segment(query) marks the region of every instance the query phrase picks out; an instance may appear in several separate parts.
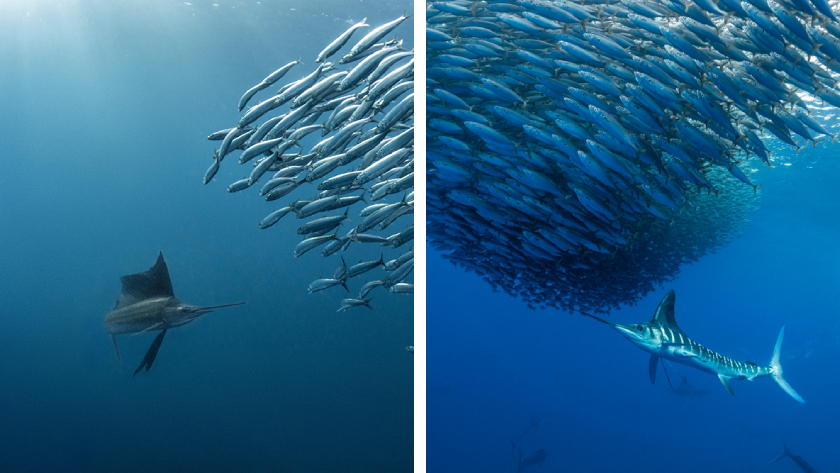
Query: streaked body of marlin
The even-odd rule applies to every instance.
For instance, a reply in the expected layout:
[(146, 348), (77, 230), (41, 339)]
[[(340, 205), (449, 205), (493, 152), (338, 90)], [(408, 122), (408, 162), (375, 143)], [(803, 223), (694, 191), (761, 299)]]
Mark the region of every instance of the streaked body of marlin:
[(590, 314), (586, 315), (613, 327), (626, 338), (640, 348), (651, 353), (649, 372), (651, 382), (655, 383), (657, 367), (660, 357), (716, 375), (730, 394), (735, 394), (730, 385), (730, 379), (741, 379), (752, 380), (763, 377), (770, 377), (787, 393), (797, 401), (805, 402), (784, 379), (779, 359), (784, 333), (784, 326), (778, 337), (770, 365), (766, 367), (760, 366), (750, 361), (740, 362), (719, 354), (701, 345), (690, 338), (680, 329), (675, 320), (674, 314), (675, 294), (671, 289), (661, 301), (651, 321), (640, 324), (619, 324), (610, 322)]
[(214, 306), (194, 306), (186, 304), (175, 298), (168, 270), (161, 251), (155, 265), (145, 272), (121, 277), (122, 290), (112, 311), (105, 316), (104, 324), (113, 341), (117, 359), (121, 361), (115, 335), (124, 334), (137, 334), (152, 330), (162, 330), (154, 340), (146, 354), (142, 363), (135, 371), (134, 376), (145, 366), (146, 372), (151, 368), (167, 330), (190, 322), (213, 309), (244, 304), (246, 302)]

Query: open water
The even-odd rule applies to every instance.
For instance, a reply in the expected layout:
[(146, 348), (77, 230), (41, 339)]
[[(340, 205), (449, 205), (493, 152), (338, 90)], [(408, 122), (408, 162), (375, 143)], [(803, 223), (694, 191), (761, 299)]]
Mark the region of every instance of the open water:
[[(412, 4), (392, 1), (262, 1), (222, 2), (9, 1), (0, 3), (0, 162), (0, 471), (201, 471), (292, 471), (381, 472), (410, 471), (413, 463), (413, 357), (404, 347), (413, 344), (412, 296), (373, 292), (373, 312), (363, 307), (336, 314), (344, 290), (339, 286), (308, 296), (307, 284), (339, 266), (339, 258), (322, 258), (317, 251), (294, 259), (298, 221), (288, 220), (262, 231), (256, 224), (275, 207), (256, 199), (256, 191), (229, 195), (225, 188), (247, 171), (227, 159), (213, 183), (201, 185), (215, 146), (206, 136), (239, 121), (236, 105), (242, 93), (280, 66), (301, 57), (309, 72), (319, 51), (352, 24), (365, 18), (376, 26), (399, 17)], [(160, 250), (164, 254), (177, 298), (197, 306), (247, 301), (247, 305), (215, 311), (168, 333), (152, 370), (131, 377), (156, 333), (118, 336), (123, 363), (118, 363), (102, 323), (120, 291), (120, 276), (148, 270)], [(344, 254), (360, 260), (379, 259), (380, 247), (375, 245)], [(411, 50), (411, 22), (395, 31)], [(353, 281), (349, 288), (354, 294), (364, 281)], [(289, 80), (303, 76), (302, 69), (290, 73)]]
[[(451, 265), (430, 248), (428, 264), (428, 461), (429, 471), (516, 472), (520, 448), (524, 459), (543, 448), (548, 452), (542, 467), (530, 466), (526, 471), (557, 472), (800, 472), (789, 458), (767, 465), (782, 449), (779, 432), (792, 452), (821, 472), (840, 471), (834, 441), (839, 435), (840, 409), (835, 401), (840, 384), (836, 375), (840, 344), (839, 310), (840, 262), (835, 243), (840, 232), (840, 205), (836, 191), (840, 172), (836, 145), (801, 152), (779, 151), (777, 168), (759, 170), (753, 177), (762, 183), (760, 208), (750, 214), (743, 234), (717, 253), (685, 267), (674, 281), (647, 295), (638, 305), (611, 312), (607, 320), (623, 323), (647, 322), (669, 288), (676, 291), (675, 319), (690, 338), (738, 361), (751, 360), (763, 366), (769, 362), (780, 327), (787, 326), (780, 359), (787, 380), (807, 402), (800, 405), (768, 378), (731, 382), (735, 395), (731, 397), (715, 376), (677, 364), (667, 367), (675, 388), (683, 374), (692, 385), (711, 394), (684, 399), (672, 393), (660, 365), (656, 386), (649, 383), (648, 355), (608, 327), (585, 317), (550, 309), (536, 312), (504, 293), (493, 293), (488, 283)], [(514, 450), (511, 443), (525, 431), (532, 419), (543, 422), (526, 434)]]

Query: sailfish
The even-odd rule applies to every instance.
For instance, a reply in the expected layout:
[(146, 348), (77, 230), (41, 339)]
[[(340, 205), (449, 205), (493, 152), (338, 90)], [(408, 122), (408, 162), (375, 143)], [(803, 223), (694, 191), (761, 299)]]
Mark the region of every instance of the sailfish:
[(167, 266), (160, 251), (157, 261), (148, 271), (121, 277), (122, 289), (117, 299), (114, 309), (105, 316), (104, 323), (105, 329), (111, 336), (117, 358), (121, 362), (116, 336), (122, 334), (138, 334), (154, 330), (161, 330), (160, 334), (154, 339), (141, 364), (135, 371), (133, 376), (142, 370), (149, 371), (156, 357), (167, 330), (190, 322), (214, 309), (245, 304), (245, 302), (212, 306), (195, 306), (184, 303), (175, 297)]

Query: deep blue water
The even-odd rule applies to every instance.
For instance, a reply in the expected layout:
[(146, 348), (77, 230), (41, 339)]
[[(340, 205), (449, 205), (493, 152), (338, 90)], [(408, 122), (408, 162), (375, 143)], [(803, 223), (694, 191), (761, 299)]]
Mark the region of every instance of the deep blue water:
[[(840, 229), (840, 203), (837, 192), (840, 170), (837, 145), (796, 154), (779, 150), (779, 166), (759, 171), (752, 180), (762, 184), (760, 209), (750, 214), (744, 235), (720, 251), (684, 268), (676, 280), (644, 298), (638, 305), (611, 312), (609, 320), (633, 324), (649, 320), (667, 289), (676, 290), (676, 321), (689, 336), (721, 354), (767, 365), (780, 327), (787, 326), (781, 360), (786, 379), (808, 403), (799, 405), (770, 379), (731, 382), (736, 395), (730, 397), (716, 377), (681, 365), (674, 365), (695, 386), (712, 392), (704, 398), (685, 401), (671, 392), (660, 367), (656, 386), (650, 383), (647, 372), (649, 356), (608, 327), (584, 317), (553, 310), (533, 312), (523, 303), (503, 293), (493, 293), (488, 284), (445, 261), (429, 248), (427, 315), (428, 350), (427, 365), (428, 471), (515, 472), (518, 458), (509, 441), (523, 433), (531, 418), (546, 419), (523, 438), (520, 445), (525, 457), (542, 448), (549, 452), (542, 467), (529, 467), (526, 472), (779, 472), (801, 471), (789, 458), (767, 465), (781, 450), (780, 431), (791, 450), (821, 472), (840, 471), (835, 439), (840, 438), (840, 409), (836, 401), (840, 383), (837, 360), (840, 355), (840, 255), (836, 252)], [(668, 367), (674, 385), (680, 378)]]
[[(281, 65), (302, 56), (308, 74), (319, 51), (352, 23), (365, 17), (376, 26), (411, 10), (411, 2), (377, 1), (127, 2), (77, 1), (0, 2), (0, 160), (0, 322), (0, 471), (384, 471), (410, 471), (413, 461), (413, 358), (404, 347), (413, 344), (412, 297), (374, 292), (373, 311), (361, 308), (335, 313), (345, 292), (339, 287), (308, 296), (306, 284), (333, 271), (340, 261), (313, 253), (293, 258), (298, 221), (282, 221), (269, 230), (257, 230), (257, 223), (274, 208), (251, 193), (229, 194), (224, 189), (245, 172), (229, 158), (211, 185), (200, 183), (215, 148), (206, 135), (237, 123), (236, 105), (242, 93)], [(131, 376), (155, 335), (118, 336), (123, 362), (118, 364), (102, 322), (120, 291), (119, 276), (148, 270), (159, 252), (164, 252), (177, 298), (199, 306), (247, 300), (246, 306), (219, 310), (168, 333), (151, 372)], [(379, 259), (379, 246), (352, 252), (353, 259)], [(410, 21), (396, 31), (412, 48)], [(364, 281), (353, 281), (349, 290), (355, 293)]]

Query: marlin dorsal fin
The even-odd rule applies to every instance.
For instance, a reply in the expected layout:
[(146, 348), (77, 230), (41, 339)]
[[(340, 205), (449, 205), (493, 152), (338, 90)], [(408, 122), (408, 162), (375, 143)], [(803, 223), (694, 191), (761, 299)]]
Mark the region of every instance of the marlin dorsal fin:
[(118, 297), (114, 310), (122, 308), (140, 301), (155, 297), (174, 297), (173, 290), (167, 266), (160, 251), (156, 264), (146, 272), (123, 276), (120, 278), (122, 283), (122, 290)]
[(680, 330), (677, 324), (674, 316), (675, 294), (674, 290), (670, 290), (665, 296), (659, 304), (653, 317), (652, 322), (664, 326), (671, 328), (673, 330)]

